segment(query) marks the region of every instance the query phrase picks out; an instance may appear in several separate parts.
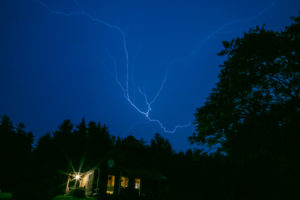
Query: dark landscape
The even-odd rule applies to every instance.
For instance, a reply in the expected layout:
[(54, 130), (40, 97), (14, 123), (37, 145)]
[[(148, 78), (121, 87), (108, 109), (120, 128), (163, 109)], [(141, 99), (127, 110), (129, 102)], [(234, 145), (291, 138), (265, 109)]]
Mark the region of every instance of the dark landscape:
[[(145, 37), (161, 39), (161, 49), (151, 50), (150, 38), (144, 51), (148, 54), (153, 53), (153, 60), (142, 59), (144, 65), (136, 63), (135, 72), (130, 55), (138, 45), (130, 37), (130, 28), (122, 24), (121, 16), (125, 21), (140, 15), (133, 6), (150, 7), (145, 12), (145, 16), (157, 6), (169, 7), (180, 10), (179, 1), (165, 1), (154, 5), (143, 2), (130, 3), (130, 14), (122, 15), (123, 4), (118, 1), (115, 6), (119, 11), (106, 15), (121, 24), (118, 26), (94, 15), (94, 8), (103, 6), (104, 14), (106, 4), (96, 4), (74, 0), (61, 3), (54, 3), (50, 1), (30, 1), (30, 7), (24, 8), (25, 3), (0, 2), (0, 7), (5, 8), (0, 17), (0, 23), (5, 29), (0, 37), (3, 44), (0, 50), (0, 90), (1, 94), (0, 107), (0, 199), (27, 200), (74, 200), (78, 199), (105, 200), (249, 200), (257, 199), (284, 200), (300, 199), (300, 13), (289, 16), (289, 23), (273, 29), (258, 21), (281, 2), (274, 1), (255, 15), (226, 22), (215, 28), (201, 42), (196, 50), (167, 62), (159, 56), (165, 45), (171, 48), (178, 42), (181, 49), (185, 49), (184, 42), (194, 44), (193, 37), (168, 44), (167, 37), (173, 37), (172, 28), (162, 22), (156, 29), (167, 35), (164, 41), (154, 30)], [(33, 7), (46, 16), (39, 19), (20, 19)], [(56, 30), (46, 35), (37, 33), (43, 29), (37, 20)], [(241, 33), (232, 26), (249, 22), (254, 23)], [(202, 56), (210, 60), (221, 59), (216, 63), (195, 61), (195, 57)], [(93, 39), (98, 33), (101, 40), (100, 47), (94, 45)], [(158, 65), (150, 67), (155, 61), (164, 63), (165, 69)], [(103, 70), (99, 76), (94, 69), (96, 65)], [(193, 85), (188, 88), (184, 80), (190, 79)], [(300, 5), (294, 2), (285, 6), (291, 8)], [(164, 20), (157, 9), (157, 21)], [(209, 74), (216, 74), (205, 79), (206, 66)], [(189, 66), (199, 65), (195, 73)], [(97, 55), (103, 64), (95, 64)], [(173, 24), (175, 19), (171, 17), (166, 22)], [(94, 51), (83, 48), (87, 43)], [(97, 33), (92, 27), (101, 25)], [(182, 23), (192, 23), (182, 17)], [(184, 65), (185, 69), (179, 70), (177, 65)], [(219, 44), (207, 45), (212, 40)], [(34, 35), (28, 34), (33, 26)], [(227, 31), (234, 34), (229, 36), (223, 33)], [(166, 102), (162, 103), (157, 98), (163, 98)], [(68, 11), (64, 5), (72, 5)], [(92, 23), (84, 27), (75, 24), (87, 24)], [(177, 79), (173, 77), (176, 73), (180, 74)], [(9, 12), (15, 8), (15, 15)], [(207, 52), (215, 52), (214, 57)], [(134, 73), (140, 78), (134, 79)]]

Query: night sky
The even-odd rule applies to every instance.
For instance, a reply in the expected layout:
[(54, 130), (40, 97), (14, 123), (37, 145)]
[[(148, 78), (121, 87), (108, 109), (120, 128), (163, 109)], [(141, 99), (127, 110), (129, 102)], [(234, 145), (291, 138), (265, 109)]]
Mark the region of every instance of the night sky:
[[(193, 124), (195, 109), (203, 105), (210, 91), (216, 84), (219, 70), (218, 65), (227, 59), (216, 55), (222, 48), (221, 42), (240, 36), (251, 27), (266, 24), (266, 29), (281, 30), (292, 22), (289, 17), (297, 16), (300, 5), (300, 0), (251, 0), (246, 1), (236, 0), (147, 0), (76, 0), (40, 0), (0, 0), (0, 115), (6, 114), (16, 123), (21, 122), (38, 137), (48, 132), (53, 132), (63, 120), (68, 119), (77, 124), (83, 116), (87, 120), (99, 121), (107, 125), (112, 135), (123, 137), (130, 135), (149, 141), (157, 132), (168, 138), (176, 151), (185, 150), (189, 147), (187, 139), (194, 131)], [(175, 129), (177, 125), (188, 126)]]

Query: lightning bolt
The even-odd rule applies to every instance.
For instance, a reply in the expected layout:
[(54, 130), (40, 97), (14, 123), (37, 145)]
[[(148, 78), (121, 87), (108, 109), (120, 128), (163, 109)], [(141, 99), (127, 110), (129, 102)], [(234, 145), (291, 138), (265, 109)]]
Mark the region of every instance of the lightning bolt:
[[(91, 21), (99, 24), (116, 31), (120, 34), (122, 40), (122, 44), (123, 52), (125, 56), (125, 63), (126, 73), (125, 86), (120, 82), (118, 74), (118, 67), (116, 61), (110, 55), (115, 71), (115, 80), (117, 84), (120, 88), (122, 92), (124, 97), (127, 101), (135, 110), (146, 118), (150, 122), (158, 124), (162, 130), (166, 133), (174, 133), (180, 128), (185, 128), (190, 126), (192, 124), (190, 122), (182, 125), (177, 125), (172, 129), (168, 129), (160, 120), (151, 118), (150, 114), (152, 110), (152, 106), (156, 101), (160, 95), (165, 85), (168, 75), (167, 71), (157, 92), (154, 97), (150, 101), (145, 92), (138, 88), (139, 93), (144, 97), (145, 104), (147, 108), (143, 110), (136, 104), (134, 102), (129, 92), (129, 55), (126, 34), (119, 26), (111, 24), (105, 21), (95, 17), (90, 14), (83, 9), (80, 5), (77, 0), (73, 1), (80, 10), (81, 11), (75, 12), (66, 12), (54, 10), (44, 3), (40, 1), (36, 0), (38, 3), (48, 10), (51, 14), (60, 15), (68, 17), (73, 16), (80, 16), (87, 17)], [(222, 25), (212, 32), (199, 43), (194, 49), (184, 56), (174, 59), (167, 63), (167, 70), (169, 66), (181, 61), (188, 59), (196, 55), (205, 43), (228, 26), (238, 23), (243, 23), (251, 21), (261, 16), (266, 12), (272, 8), (278, 0), (274, 0), (271, 4), (256, 14), (247, 18), (243, 19), (239, 19), (227, 22)]]
[(115, 60), (110, 56), (113, 61), (115, 72), (115, 79), (118, 85), (122, 91), (124, 97), (127, 101), (135, 110), (146, 118), (150, 122), (158, 124), (162, 130), (166, 133), (174, 133), (180, 128), (185, 128), (190, 126), (191, 124), (190, 122), (182, 125), (177, 125), (172, 129), (168, 129), (160, 120), (151, 118), (150, 113), (152, 110), (152, 104), (154, 104), (160, 95), (164, 87), (165, 83), (167, 79), (167, 72), (154, 98), (150, 102), (146, 94), (139, 89), (139, 91), (144, 98), (147, 108), (144, 112), (137, 104), (135, 104), (130, 95), (129, 90), (129, 55), (127, 41), (125, 32), (118, 26), (109, 23), (105, 21), (95, 17), (90, 14), (83, 9), (81, 7), (78, 1), (74, 0), (75, 4), (79, 7), (80, 11), (76, 12), (68, 12), (59, 11), (51, 9), (48, 5), (40, 1), (37, 1), (38, 3), (48, 10), (51, 14), (60, 15), (68, 17), (73, 16), (82, 16), (86, 17), (91, 21), (107, 27), (116, 31), (120, 34), (123, 43), (122, 46), (125, 57), (125, 63), (126, 73), (125, 86), (120, 82), (117, 70), (117, 64)]

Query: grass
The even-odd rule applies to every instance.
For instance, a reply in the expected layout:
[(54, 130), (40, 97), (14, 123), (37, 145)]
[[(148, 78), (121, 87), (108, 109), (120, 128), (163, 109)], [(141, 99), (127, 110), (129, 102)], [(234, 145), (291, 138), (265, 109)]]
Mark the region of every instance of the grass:
[(60, 195), (56, 196), (53, 200), (95, 200), (97, 199), (92, 197), (82, 198), (76, 198), (71, 196)]
[(12, 193), (3, 193), (0, 189), (0, 200), (3, 199), (12, 199)]

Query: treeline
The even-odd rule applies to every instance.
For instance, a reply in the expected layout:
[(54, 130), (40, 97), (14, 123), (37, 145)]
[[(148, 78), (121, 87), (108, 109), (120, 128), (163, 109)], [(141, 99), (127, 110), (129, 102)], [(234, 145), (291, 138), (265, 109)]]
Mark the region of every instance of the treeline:
[(1, 155), (0, 160), (0, 189), (10, 191), (14, 190), (20, 184), (30, 178), (26, 171), (31, 168), (32, 153), (33, 147), (32, 145), (34, 140), (33, 134), (29, 132), (24, 131), (24, 124), (20, 123), (15, 127), (11, 121), (7, 116), (3, 116), (1, 120), (0, 129), (0, 151)]
[(49, 133), (39, 138), (37, 142), (33, 146), (33, 135), (24, 131), (24, 125), (21, 124), (15, 127), (7, 116), (3, 116), (0, 125), (0, 132), (1, 150), (2, 154), (0, 175), (1, 179), (0, 184), (0, 188), (5, 191), (12, 191), (15, 195), (16, 199), (24, 199), (27, 195), (31, 198), (46, 199), (65, 192), (67, 173), (80, 170), (85, 171), (97, 166), (106, 165), (108, 159), (112, 159), (116, 161), (116, 166), (120, 160), (123, 166), (133, 166), (140, 169), (150, 169), (160, 173), (167, 178), (162, 192), (166, 195), (157, 198), (167, 198), (204, 197), (220, 197), (224, 194), (220, 191), (217, 193), (213, 192), (217, 187), (223, 190), (226, 188), (223, 184), (227, 175), (226, 170), (229, 169), (223, 156), (216, 156), (212, 157), (205, 155), (201, 155), (201, 152), (196, 150), (176, 153), (167, 139), (163, 138), (160, 134), (156, 133), (154, 137), (148, 145), (143, 139), (139, 140), (131, 136), (122, 139), (110, 135), (106, 126), (92, 121), (87, 124), (83, 118), (79, 124), (73, 125), (70, 120), (65, 120), (52, 135)]

